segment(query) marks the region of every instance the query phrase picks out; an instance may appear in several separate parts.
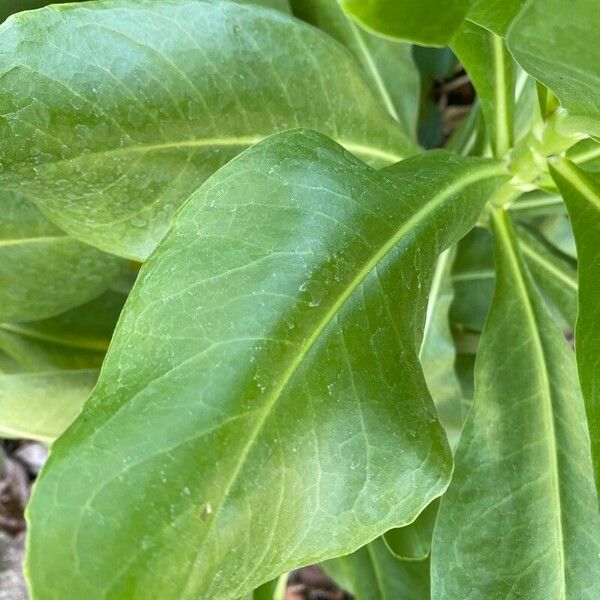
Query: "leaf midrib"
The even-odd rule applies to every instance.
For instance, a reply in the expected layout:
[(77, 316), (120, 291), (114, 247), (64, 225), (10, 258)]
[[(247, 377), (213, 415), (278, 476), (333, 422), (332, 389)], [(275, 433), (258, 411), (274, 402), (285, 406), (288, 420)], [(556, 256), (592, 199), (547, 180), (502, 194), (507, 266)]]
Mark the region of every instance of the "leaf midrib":
[[(165, 150), (189, 148), (194, 149), (217, 147), (249, 147), (267, 138), (272, 133), (249, 136), (236, 136), (212, 138), (201, 138), (171, 141), (155, 144), (132, 144), (124, 147), (99, 150), (83, 153), (70, 157), (55, 159), (44, 162), (36, 166), (37, 169), (69, 163), (87, 159), (89, 157), (109, 157), (121, 154), (136, 153), (145, 154)], [(334, 140), (351, 153), (361, 156), (385, 161), (391, 164), (398, 162), (406, 158), (408, 154), (402, 154), (385, 150), (381, 148), (349, 140), (339, 138)], [(4, 177), (5, 181), (23, 169), (30, 168), (30, 164), (24, 164)], [(0, 181), (4, 180), (0, 175)]]
[(4, 239), (0, 239), (0, 248), (5, 247), (17, 246), (22, 244), (25, 245), (29, 244), (46, 243), (52, 243), (63, 240), (68, 239), (68, 236), (64, 235), (58, 235), (54, 236), (43, 236), (32, 238), (24, 238)]
[[(317, 325), (310, 336), (302, 344), (296, 357), (284, 372), (282, 378), (268, 399), (258, 418), (254, 429), (250, 432), (248, 440), (242, 451), (236, 467), (225, 489), (219, 504), (204, 537), (208, 536), (209, 529), (217, 522), (221, 509), (225, 503), (243, 468), (253, 446), (277, 401), (324, 331), (335, 318), (347, 301), (359, 287), (376, 266), (385, 258), (409, 231), (415, 228), (457, 191), (476, 182), (504, 174), (502, 166), (494, 165), (489, 168), (482, 169), (458, 179), (435, 196), (405, 221), (379, 250), (365, 264)], [(182, 593), (182, 598), (195, 597), (196, 579), (197, 560), (195, 560)], [(200, 551), (201, 543), (197, 555)]]
[(494, 215), (494, 219), (506, 250), (509, 266), (512, 272), (516, 285), (516, 290), (521, 299), (522, 305), (525, 311), (535, 352), (534, 361), (539, 367), (534, 371), (538, 374), (539, 382), (543, 397), (542, 403), (545, 429), (549, 447), (548, 451), (551, 468), (552, 487), (554, 492), (553, 496), (556, 503), (556, 529), (558, 560), (560, 569), (561, 591), (561, 598), (567, 599), (566, 581), (565, 574), (566, 566), (564, 552), (564, 538), (562, 518), (562, 501), (561, 496), (558, 457), (551, 384), (547, 367), (544, 349), (537, 325), (537, 321), (525, 278), (518, 255), (506, 223), (507, 215), (503, 213)]
[(345, 16), (346, 22), (350, 30), (358, 45), (359, 49), (364, 57), (365, 62), (368, 69), (371, 74), (383, 103), (390, 114), (396, 121), (400, 120), (397, 112), (378, 68), (374, 61), (372, 56), (363, 38), (363, 33), (359, 30), (358, 26), (351, 21), (350, 18)]
[(549, 273), (553, 275), (559, 280), (568, 286), (572, 291), (577, 292), (578, 286), (575, 278), (571, 278), (568, 274), (560, 270), (557, 266), (552, 263), (541, 254), (537, 252), (535, 248), (528, 243), (524, 238), (520, 237), (519, 240), (519, 244), (521, 248), (528, 257), (539, 265)]

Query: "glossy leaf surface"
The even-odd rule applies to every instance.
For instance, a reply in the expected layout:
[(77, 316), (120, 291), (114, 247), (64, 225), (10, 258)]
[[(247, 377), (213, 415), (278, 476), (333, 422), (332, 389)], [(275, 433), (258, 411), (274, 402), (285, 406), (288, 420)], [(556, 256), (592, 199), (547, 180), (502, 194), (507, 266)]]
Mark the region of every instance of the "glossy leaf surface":
[(474, 0), (468, 14), (468, 18), (479, 25), (488, 29), (498, 35), (503, 36), (506, 34), (508, 28), (512, 21), (517, 15), (519, 11), (526, 2), (526, 0)]
[(600, 63), (597, 42), (597, 33), (600, 29), (600, 9), (597, 0), (578, 0), (572, 3), (561, 0), (528, 0), (509, 29), (507, 40), (510, 51), (522, 67), (552, 91), (569, 113), (569, 118), (564, 126), (575, 132), (584, 132), (596, 136), (600, 135)]
[(322, 131), (376, 166), (393, 163), (415, 150), (412, 142), (372, 94), (359, 67), (343, 48), (322, 33), (284, 14), (255, 5), (201, 0), (123, 0), (54, 6), (13, 17), (0, 27), (0, 105), (3, 115), (0, 121), (0, 185), (31, 196), (49, 217), (74, 236), (108, 252), (143, 260), (164, 234), (177, 207), (214, 172), (242, 150), (273, 132), (300, 126)]
[(61, 371), (38, 373), (0, 375), (0, 436), (7, 438), (19, 438), (34, 439), (46, 442), (53, 442), (73, 421), (79, 413), (85, 399), (91, 391), (98, 376), (98, 370), (89, 370)]
[(455, 457), (456, 465), (451, 485), (442, 500), (434, 532), (432, 552), (432, 598), (437, 599), (473, 597), (492, 598), (499, 597), (564, 599), (594, 599), (600, 594), (600, 516), (597, 511), (588, 433), (573, 353), (554, 321), (527, 271), (505, 212), (493, 216), (498, 277), (494, 300), (477, 355), (475, 399), (464, 428)]
[(512, 145), (514, 134), (513, 130), (514, 112), (514, 73), (513, 62), (505, 47), (503, 38), (466, 20), (452, 40), (452, 48), (469, 74), (470, 79), (476, 89), (479, 103), (483, 112), (489, 138), (495, 155), (500, 157), (505, 155)]
[(592, 442), (592, 455), (595, 469), (596, 487), (600, 491), (600, 303), (600, 186), (597, 180), (586, 174), (569, 160), (562, 160), (551, 165), (551, 172), (563, 196), (569, 212), (577, 246), (579, 295), (576, 334), (576, 350), (580, 381), (586, 405), (587, 418)]
[(543, 295), (556, 307), (566, 322), (569, 328), (573, 331), (577, 314), (577, 277), (575, 261), (560, 253), (542, 239), (523, 227), (517, 229), (520, 250), (530, 272)]
[(48, 318), (83, 303), (103, 293), (123, 269), (124, 261), (86, 245), (66, 235), (47, 219), (31, 202), (16, 194), (2, 192), (0, 196), (0, 321), (24, 321)]
[[(65, 591), (87, 597), (170, 598), (208, 597), (215, 600), (239, 597), (290, 568), (348, 553), (391, 528), (408, 524), (447, 486), (452, 461), (445, 435), (435, 415), (417, 359), (431, 275), (438, 253), (460, 237), (473, 225), (490, 191), (506, 179), (502, 166), (493, 161), (459, 158), (440, 152), (413, 158), (378, 173), (323, 136), (310, 132), (289, 132), (265, 140), (222, 169), (189, 199), (164, 241), (142, 269), (117, 328), (99, 382), (81, 417), (57, 443), (31, 504), (28, 567), (34, 593), (41, 599)], [(67, 578), (61, 575), (76, 560), (80, 567)], [(77, 471), (81, 485), (66, 484)], [(77, 542), (64, 544), (65, 535)]]
[(337, 558), (327, 562), (322, 565), (326, 571), (339, 585), (352, 594), (356, 600), (427, 600), (429, 596), (429, 561), (404, 561), (396, 559), (388, 550), (381, 539), (378, 539), (349, 555)]
[(462, 423), (460, 405), (461, 396), (459, 383), (454, 373), (455, 349), (450, 328), (449, 313), (454, 295), (451, 278), (455, 249), (448, 249), (438, 259), (432, 280), (428, 303), (425, 326), (419, 356), (427, 384), (435, 404), (440, 419), (446, 430), (451, 446), (455, 446)]
[(396, 0), (339, 0), (342, 7), (364, 27), (384, 36), (415, 42), (422, 45), (445, 46), (459, 26), (466, 15), (472, 0), (404, 0), (400, 2)]
[(121, 293), (107, 292), (97, 299), (51, 319), (25, 323), (0, 323), (0, 351), (6, 359), (0, 365), (0, 435), (7, 437), (18, 437), (51, 442), (62, 434), (79, 413), (84, 402), (96, 381), (102, 361), (125, 298)]
[(414, 63), (410, 44), (382, 38), (364, 30), (343, 12), (337, 0), (292, 0), (291, 4), (295, 15), (323, 30), (347, 47), (361, 66), (369, 81), (374, 95), (379, 98), (382, 104), (394, 118), (402, 124), (403, 128), (415, 139), (419, 104), (419, 94), (420, 88), (419, 73)]

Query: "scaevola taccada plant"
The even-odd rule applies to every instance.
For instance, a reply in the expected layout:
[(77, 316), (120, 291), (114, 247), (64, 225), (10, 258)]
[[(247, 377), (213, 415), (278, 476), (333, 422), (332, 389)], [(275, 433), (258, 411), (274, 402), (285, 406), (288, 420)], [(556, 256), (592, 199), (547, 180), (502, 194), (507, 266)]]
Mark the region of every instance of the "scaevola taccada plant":
[[(11, 14), (0, 27), (0, 433), (4, 437), (40, 439), (52, 448), (30, 500), (25, 571), (33, 600), (223, 600), (282, 598), (286, 572), (316, 562), (359, 600), (463, 599), (597, 600), (600, 596), (600, 167), (600, 4), (595, 0), (102, 0), (58, 5)], [(425, 150), (442, 133), (429, 93), (433, 77), (450, 79), (460, 63), (478, 94), (468, 116), (439, 149)], [(1, 3), (4, 14), (46, 3)]]

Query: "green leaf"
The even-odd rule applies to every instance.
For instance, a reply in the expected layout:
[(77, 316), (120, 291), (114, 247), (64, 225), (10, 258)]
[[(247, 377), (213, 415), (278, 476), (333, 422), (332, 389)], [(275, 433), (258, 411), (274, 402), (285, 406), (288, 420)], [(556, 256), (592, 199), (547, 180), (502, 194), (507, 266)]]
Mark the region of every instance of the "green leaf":
[(109, 252), (143, 260), (163, 236), (177, 207), (210, 175), (246, 147), (276, 131), (302, 126), (323, 132), (377, 167), (392, 163), (416, 151), (415, 145), (373, 96), (359, 67), (348, 53), (332, 39), (291, 17), (258, 6), (200, 0), (124, 0), (54, 6), (15, 16), (0, 27), (0, 102), (4, 110), (0, 122), (0, 184), (6, 189), (17, 189), (33, 199), (52, 220), (73, 236)]
[(586, 171), (593, 172), (600, 172), (600, 143), (593, 139), (585, 139), (580, 142), (571, 148), (566, 153), (566, 157)]
[(99, 251), (67, 236), (43, 216), (35, 206), (20, 195), (0, 191), (0, 322), (14, 320), (23, 321), (47, 318), (84, 303), (102, 293), (119, 276), (125, 261)]
[(108, 348), (115, 326), (123, 307), (126, 297), (122, 292), (108, 290), (107, 292), (85, 304), (70, 310), (55, 317), (43, 320), (23, 323), (0, 323), (0, 330), (16, 334), (30, 339), (53, 344), (60, 344), (67, 347), (104, 353)]
[(600, 230), (600, 186), (598, 181), (585, 173), (569, 160), (564, 159), (550, 164), (550, 171), (565, 201), (571, 220), (577, 245), (579, 294), (578, 303), (578, 314), (575, 338), (579, 377), (586, 406), (587, 419), (592, 443), (592, 454), (597, 489), (600, 490), (600, 369), (598, 364), (600, 355), (600, 313), (598, 300), (600, 296), (600, 251), (598, 243)]
[(487, 139), (481, 108), (477, 102), (473, 105), (469, 114), (466, 118), (453, 132), (448, 139), (444, 146), (445, 149), (466, 156), (482, 156), (486, 155)]
[(556, 307), (570, 329), (574, 329), (577, 312), (577, 283), (576, 262), (565, 255), (562, 255), (549, 244), (523, 227), (519, 227), (517, 231), (520, 249), (530, 272), (545, 297), (549, 300), (550, 304)]
[(288, 577), (287, 573), (280, 577), (272, 580), (262, 585), (258, 588), (248, 595), (239, 600), (284, 600)]
[(52, 442), (63, 433), (79, 413), (85, 399), (91, 391), (97, 379), (98, 370), (88, 370), (64, 371), (5, 375), (0, 375), (0, 437), (34, 439), (46, 442)]
[(412, 57), (411, 45), (381, 38), (362, 29), (342, 11), (337, 0), (291, 0), (292, 8), (295, 15), (326, 32), (346, 46), (362, 67), (374, 94), (393, 117), (402, 124), (403, 129), (415, 140), (419, 106), (420, 84), (419, 74)]
[(3, 358), (0, 363), (0, 437), (21, 437), (49, 442), (57, 438), (76, 417), (94, 385), (114, 328), (125, 299), (123, 293), (107, 292), (97, 299), (51, 319), (25, 323), (0, 323), (0, 354)]
[(449, 322), (449, 311), (454, 295), (451, 279), (452, 267), (455, 255), (455, 249), (444, 251), (438, 260), (434, 273), (429, 297), (422, 343), (419, 353), (419, 357), (427, 384), (435, 404), (440, 419), (445, 428), (451, 447), (455, 446), (462, 423), (461, 410), (461, 394), (460, 385), (454, 372), (455, 349)]
[(430, 281), (437, 254), (471, 228), (491, 191), (507, 179), (503, 166), (493, 161), (455, 157), (441, 152), (415, 157), (378, 173), (326, 138), (313, 132), (297, 131), (272, 136), (220, 170), (186, 204), (158, 249), (143, 267), (120, 320), (97, 385), (80, 418), (56, 444), (29, 507), (28, 573), (35, 598), (69, 594), (81, 597), (237, 598), (290, 568), (349, 553), (390, 528), (408, 524), (447, 487), (452, 461), (443, 429), (437, 420), (417, 359)]
[(600, 516), (597, 511), (588, 435), (573, 353), (551, 316), (526, 269), (512, 228), (505, 213), (493, 214), (498, 280), (492, 308), (484, 329), (477, 358), (475, 402), (469, 413), (455, 457), (456, 467), (450, 487), (442, 499), (434, 533), (432, 552), (432, 598), (437, 599), (472, 597), (494, 598), (594, 599), (600, 597)]
[(450, 309), (450, 320), (472, 331), (481, 331), (488, 312), (493, 294), (495, 274), (491, 239), (488, 230), (476, 226), (458, 245), (457, 254), (454, 264), (452, 278), (451, 278), (455, 296)]
[[(52, 4), (57, 4), (69, 2), (81, 2), (87, 0), (0, 0), (0, 23), (12, 14), (26, 10), (37, 9)], [(243, 4), (255, 4), (279, 10), (288, 14), (290, 11), (288, 0), (234, 0), (238, 3)]]
[(479, 103), (483, 112), (487, 130), (494, 154), (499, 157), (505, 156), (513, 143), (514, 103), (514, 73), (513, 62), (505, 46), (502, 38), (466, 20), (452, 40), (451, 47), (467, 71), (472, 82), (476, 89)]
[(424, 45), (443, 46), (447, 44), (465, 17), (472, 0), (420, 0), (371, 0), (367, 2), (363, 0), (339, 0), (342, 7), (365, 28), (381, 35), (413, 42)]
[(429, 561), (404, 561), (396, 559), (388, 550), (380, 538), (378, 539), (349, 555), (328, 561), (322, 565), (325, 570), (339, 585), (352, 594), (356, 600), (429, 600)]
[(385, 543), (389, 550), (396, 558), (406, 560), (423, 560), (429, 556), (434, 526), (439, 506), (439, 502), (437, 499), (427, 506), (412, 524), (406, 526), (401, 528), (394, 528), (385, 533), (383, 537)]
[(506, 35), (507, 29), (512, 21), (526, 2), (526, 0), (474, 0), (468, 14), (468, 19), (500, 36)]
[(600, 28), (600, 11), (596, 0), (578, 0), (572, 3), (561, 0), (529, 0), (513, 22), (508, 32), (507, 41), (510, 51), (523, 68), (552, 91), (570, 115), (562, 126), (569, 132), (583, 132), (596, 136), (600, 135), (600, 62), (597, 49), (597, 33)]

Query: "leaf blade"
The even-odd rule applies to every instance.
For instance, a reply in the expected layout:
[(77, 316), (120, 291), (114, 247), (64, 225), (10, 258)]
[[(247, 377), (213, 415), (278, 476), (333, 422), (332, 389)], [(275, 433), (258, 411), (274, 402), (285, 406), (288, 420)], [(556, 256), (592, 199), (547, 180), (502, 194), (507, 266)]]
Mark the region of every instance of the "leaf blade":
[[(435, 528), (432, 552), (432, 598), (443, 598), (476, 591), (486, 596), (514, 595), (556, 598), (594, 598), (597, 594), (600, 581), (597, 559), (600, 520), (597, 512), (583, 405), (577, 389), (577, 379), (573, 356), (560, 330), (553, 322), (523, 263), (514, 234), (505, 213), (494, 213), (493, 220), (498, 270), (496, 293), (477, 356), (475, 401), (467, 420), (456, 455), (456, 468), (451, 486), (442, 500)], [(519, 341), (514, 349), (505, 342), (518, 336)], [(503, 544), (494, 544), (501, 534)]]
[(400, 3), (393, 0), (373, 0), (367, 3), (360, 0), (339, 0), (343, 8), (362, 25), (366, 28), (383, 36), (410, 41), (423, 45), (440, 46), (446, 45), (466, 15), (472, 0), (451, 0), (441, 3), (436, 0), (405, 0)]
[(587, 420), (592, 442), (592, 455), (595, 472), (596, 488), (600, 491), (600, 395), (599, 374), (597, 362), (600, 345), (600, 318), (598, 314), (598, 247), (597, 243), (600, 219), (600, 186), (596, 180), (584, 172), (567, 158), (550, 164), (550, 171), (566, 203), (575, 235), (578, 260), (578, 281), (579, 289), (576, 331), (576, 352), (580, 380), (586, 406)]
[[(34, 199), (41, 209), (72, 236), (112, 253), (135, 259), (144, 259), (163, 236), (177, 207), (210, 175), (244, 149), (272, 133), (301, 126), (322, 131), (355, 153), (382, 167), (417, 151), (413, 142), (376, 101), (357, 66), (342, 48), (318, 31), (282, 13), (245, 3), (165, 0), (155, 2), (126, 0), (120, 3), (100, 2), (56, 6), (18, 15), (3, 24), (0, 39), (0, 102), (5, 109), (0, 130), (0, 160), (4, 167), (0, 182), (5, 189), (17, 189)], [(288, 51), (267, 60), (271, 47), (284, 44)], [(124, 54), (129, 58), (126, 62), (112, 60)], [(352, 95), (355, 101), (348, 106), (347, 95)]]
[[(529, 0), (509, 27), (507, 38), (508, 47), (515, 58), (524, 69), (550, 89), (558, 98), (569, 114), (562, 126), (568, 134), (584, 132), (596, 136), (600, 135), (600, 115), (598, 109), (600, 102), (600, 64), (597, 58), (595, 32), (600, 26), (600, 15), (595, 0), (583, 0), (576, 3), (566, 4), (560, 0)], [(565, 22), (571, 23), (569, 28), (564, 27)]]
[[(390, 528), (410, 522), (446, 485), (451, 459), (444, 433), (435, 417), (417, 361), (419, 331), (426, 304), (424, 289), (438, 249), (427, 243), (426, 252), (414, 253), (414, 240), (435, 231), (438, 244), (451, 244), (476, 218), (490, 189), (507, 179), (501, 164), (434, 153), (377, 173), (322, 136), (303, 131), (280, 134), (256, 146), (222, 169), (188, 202), (161, 247), (144, 266), (121, 319), (95, 392), (80, 418), (57, 444), (28, 511), (31, 527), (28, 563), (35, 592), (44, 595), (45, 572), (59, 570), (99, 535), (112, 538), (110, 554), (81, 565), (83, 573), (63, 584), (95, 597), (95, 586), (139, 599), (150, 589), (165, 598), (238, 597), (289, 568), (348, 552)], [(54, 505), (56, 478), (92, 459), (104, 474), (91, 485), (61, 490), (61, 505), (94, 505), (93, 514), (85, 511), (74, 521)], [(155, 503), (143, 516), (135, 511), (136, 500), (117, 478), (124, 468), (131, 483), (155, 494)], [(56, 541), (54, 526), (76, 534), (80, 545), (53, 552), (53, 561), (39, 560)], [(137, 555), (124, 557), (121, 572), (114, 574), (115, 553), (125, 539), (139, 539)], [(130, 349), (139, 344), (132, 331), (163, 340), (142, 356)], [(363, 367), (378, 358), (386, 376), (373, 379)], [(183, 322), (167, 309), (185, 299), (184, 314), (199, 316)], [(113, 526), (99, 528), (94, 515), (111, 508)], [(400, 457), (392, 471), (370, 467), (390, 455)], [(148, 566), (159, 561), (171, 576), (157, 580)], [(365, 337), (371, 321), (383, 318), (391, 325)], [(404, 272), (405, 288), (400, 289), (387, 273)], [(348, 526), (332, 528), (331, 511)], [(404, 409), (401, 388), (414, 390)], [(443, 191), (438, 188), (451, 172), (456, 177)], [(269, 211), (269, 218), (253, 219), (257, 209)], [(148, 426), (161, 428), (160, 436), (149, 435)], [(113, 388), (115, 368), (123, 385)], [(162, 527), (148, 531), (148, 522), (162, 523)], [(455, 210), (457, 194), (462, 197), (461, 210)], [(413, 454), (412, 444), (428, 446)], [(412, 479), (408, 495), (403, 479)], [(430, 201), (420, 206), (426, 189)], [(278, 432), (287, 420), (285, 438)], [(184, 292), (195, 281), (194, 294)], [(325, 545), (322, 531), (331, 531)], [(401, 315), (389, 307), (403, 306)], [(402, 424), (392, 414), (403, 413)]]

